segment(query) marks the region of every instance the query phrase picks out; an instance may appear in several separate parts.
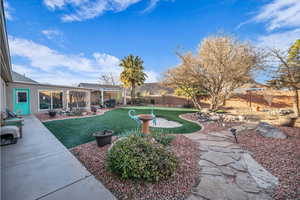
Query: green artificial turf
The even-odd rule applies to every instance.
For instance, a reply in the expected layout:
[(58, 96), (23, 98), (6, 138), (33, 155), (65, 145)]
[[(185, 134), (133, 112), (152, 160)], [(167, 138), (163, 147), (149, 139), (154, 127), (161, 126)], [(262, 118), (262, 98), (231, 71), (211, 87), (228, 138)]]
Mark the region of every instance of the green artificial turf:
[[(112, 110), (107, 112), (103, 115), (91, 117), (74, 119), (59, 120), (46, 122), (44, 124), (67, 148), (71, 148), (94, 140), (92, 133), (102, 130), (107, 129), (113, 130), (115, 136), (127, 130), (131, 130), (137, 128), (136, 122), (128, 117), (128, 110), (132, 109), (136, 110), (136, 114), (151, 114), (151, 107), (125, 107)], [(192, 123), (185, 120), (179, 118), (180, 114), (195, 112), (197, 110), (178, 108), (170, 108), (154, 107), (154, 113), (157, 117), (161, 117), (165, 118), (169, 120), (176, 121), (182, 124), (183, 126), (176, 128), (169, 128), (164, 130), (170, 133), (191, 133), (197, 131), (201, 129), (201, 127), (195, 123)], [(151, 128), (153, 132), (156, 129)]]

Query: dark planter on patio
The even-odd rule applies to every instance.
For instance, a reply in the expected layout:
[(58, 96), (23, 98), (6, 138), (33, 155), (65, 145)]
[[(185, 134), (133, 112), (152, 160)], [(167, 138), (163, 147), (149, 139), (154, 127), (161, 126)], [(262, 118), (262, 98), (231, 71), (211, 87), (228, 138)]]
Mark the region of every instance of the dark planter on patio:
[(48, 112), (50, 117), (55, 117), (57, 112), (55, 110), (51, 110)]
[(98, 147), (100, 147), (104, 146), (108, 144), (111, 144), (113, 131), (111, 130), (102, 130), (104, 131), (95, 132), (93, 135), (96, 139)]

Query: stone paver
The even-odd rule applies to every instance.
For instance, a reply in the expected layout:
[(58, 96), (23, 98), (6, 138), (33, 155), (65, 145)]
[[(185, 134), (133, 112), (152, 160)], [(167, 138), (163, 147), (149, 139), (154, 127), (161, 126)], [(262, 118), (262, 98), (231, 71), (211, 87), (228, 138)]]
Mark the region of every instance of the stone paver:
[(260, 165), (248, 154), (244, 154), (243, 157), (244, 161), (248, 167), (248, 170), (251, 175), (255, 180), (259, 186), (260, 187), (266, 189), (271, 189), (277, 186), (278, 184), (278, 178), (277, 178), (270, 173)]
[(209, 152), (204, 153), (201, 157), (201, 159), (209, 161), (215, 164), (220, 166), (225, 165), (227, 165), (234, 162), (234, 159), (229, 156), (226, 153), (216, 152), (211, 151)]
[(80, 200), (84, 199), (91, 200), (114, 200), (115, 198), (104, 186), (89, 173), (86, 169), (56, 138), (38, 119), (33, 116), (25, 116), (25, 124), (23, 128), (23, 138), (19, 140), (17, 144), (1, 147), (1, 199), (10, 200), (35, 200), (39, 199), (52, 200), (60, 200), (65, 199)]
[[(278, 179), (271, 174), (260, 165), (252, 158), (251, 153), (241, 149), (234, 141), (232, 135), (229, 131), (225, 131), (206, 133), (199, 132), (187, 135), (185, 135), (199, 144), (199, 148), (201, 152), (199, 164), (200, 168), (200, 182), (194, 189), (191, 195), (186, 199), (191, 200), (203, 200), (201, 199), (210, 200), (270, 200), (272, 199), (269, 193), (278, 183)], [(253, 129), (257, 126), (252, 124), (248, 126), (236, 127), (240, 130)]]

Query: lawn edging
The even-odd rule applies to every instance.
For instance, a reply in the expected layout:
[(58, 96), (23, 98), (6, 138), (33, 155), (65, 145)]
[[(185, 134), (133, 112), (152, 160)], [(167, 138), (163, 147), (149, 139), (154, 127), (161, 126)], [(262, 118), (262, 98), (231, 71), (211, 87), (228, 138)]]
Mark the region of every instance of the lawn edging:
[(195, 132), (191, 133), (182, 133), (185, 134), (191, 134), (200, 132), (204, 131), (204, 125), (197, 121), (191, 120), (184, 117), (183, 115), (188, 114), (192, 114), (190, 113), (187, 113), (179, 115), (179, 119), (180, 118), (189, 122), (194, 123), (200, 126), (201, 129)]

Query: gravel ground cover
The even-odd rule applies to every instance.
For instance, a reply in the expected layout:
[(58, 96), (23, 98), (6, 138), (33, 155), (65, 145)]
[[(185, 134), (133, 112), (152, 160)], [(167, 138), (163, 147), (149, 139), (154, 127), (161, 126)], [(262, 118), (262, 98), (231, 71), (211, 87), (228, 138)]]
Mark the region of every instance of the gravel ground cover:
[[(277, 126), (288, 135), (288, 139), (277, 139), (265, 138), (256, 133), (255, 130), (250, 131), (246, 131), (238, 135), (239, 145), (243, 148), (253, 153), (252, 155), (257, 162), (258, 162), (271, 173), (275, 176), (279, 178), (279, 185), (275, 192), (273, 196), (274, 200), (300, 200), (300, 128), (281, 127)], [(239, 122), (230, 123), (226, 123), (226, 127), (222, 127), (215, 123), (205, 122), (207, 123), (202, 123), (203, 127), (202, 133), (207, 133), (213, 131), (219, 131), (226, 130), (230, 127), (243, 124)], [(197, 119), (194, 114), (184, 114), (184, 117), (196, 121)]]
[(281, 129), (288, 135), (288, 139), (277, 139), (265, 138), (261, 136), (254, 131), (248, 131), (240, 135), (239, 138), (240, 145), (244, 148), (252, 152), (255, 159), (264, 167), (275, 176), (279, 178), (279, 185), (273, 196), (275, 200), (300, 200), (300, 128), (278, 127)]
[(179, 159), (179, 164), (174, 175), (168, 179), (155, 183), (147, 183), (140, 181), (121, 180), (117, 176), (106, 169), (105, 162), (106, 155), (109, 145), (99, 148), (94, 141), (76, 147), (70, 150), (93, 175), (104, 184), (106, 188), (110, 190), (118, 199), (125, 200), (180, 200), (185, 198), (190, 193), (192, 188), (196, 185), (199, 172), (198, 162), (199, 158), (199, 150), (196, 143), (182, 135), (176, 135), (176, 137), (171, 144), (171, 148)]

